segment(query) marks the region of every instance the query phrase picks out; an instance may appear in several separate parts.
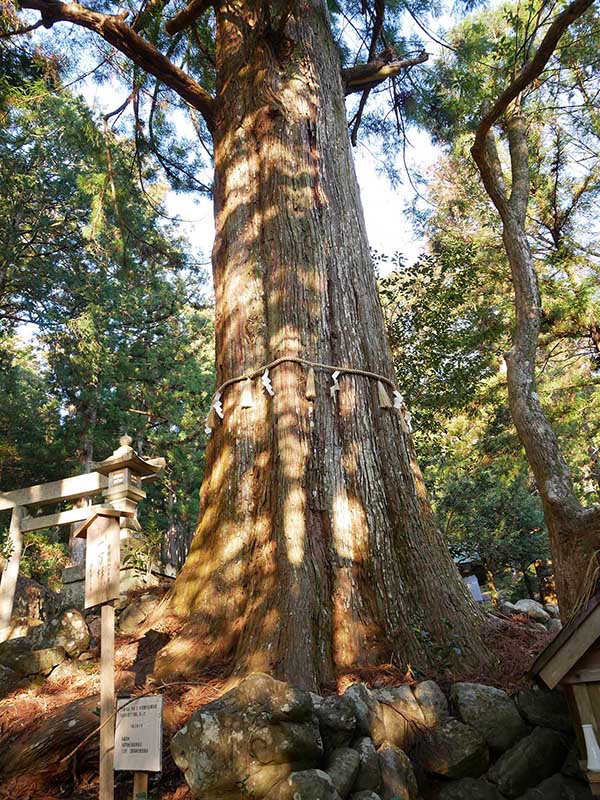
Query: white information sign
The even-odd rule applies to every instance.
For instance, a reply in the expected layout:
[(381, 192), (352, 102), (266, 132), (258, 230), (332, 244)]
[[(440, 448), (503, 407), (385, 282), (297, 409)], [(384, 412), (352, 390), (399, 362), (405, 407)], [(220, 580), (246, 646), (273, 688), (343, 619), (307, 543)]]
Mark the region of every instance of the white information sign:
[(477, 577), (475, 575), (471, 575), (464, 578), (463, 579), (469, 589), (473, 598), (477, 602), (483, 602), (483, 596), (479, 584)]
[(116, 720), (114, 769), (138, 772), (159, 772), (162, 768), (162, 695), (138, 698), (134, 700), (123, 698), (118, 699)]

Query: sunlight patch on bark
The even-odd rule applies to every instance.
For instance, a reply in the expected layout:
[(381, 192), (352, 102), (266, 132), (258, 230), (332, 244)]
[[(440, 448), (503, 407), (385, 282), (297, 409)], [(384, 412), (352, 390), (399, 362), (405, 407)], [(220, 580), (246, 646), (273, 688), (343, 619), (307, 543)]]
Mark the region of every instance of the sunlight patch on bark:
[(305, 521), (305, 492), (301, 487), (297, 486), (290, 490), (284, 504), (284, 532), (287, 556), (290, 563), (297, 566), (302, 564), (304, 557)]
[(366, 519), (362, 508), (358, 500), (349, 498), (346, 492), (340, 491), (333, 501), (333, 538), (335, 551), (342, 560), (354, 560), (355, 533), (362, 526), (366, 525)]

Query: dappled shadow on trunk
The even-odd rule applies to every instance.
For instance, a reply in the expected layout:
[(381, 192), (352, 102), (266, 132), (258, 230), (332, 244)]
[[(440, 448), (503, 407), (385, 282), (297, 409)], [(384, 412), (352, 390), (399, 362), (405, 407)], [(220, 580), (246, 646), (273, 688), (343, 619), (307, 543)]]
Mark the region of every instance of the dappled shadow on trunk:
[[(224, 415), (209, 444), (199, 526), (185, 565), (159, 614), (178, 619), (179, 633), (157, 658), (156, 670), (159, 675), (188, 675), (214, 661), (230, 663), (236, 675), (259, 669), (312, 689), (334, 681), (341, 671), (387, 662), (425, 667), (441, 657), (481, 658), (477, 628), (481, 618), (467, 595), (436, 528), (410, 442), (396, 410), (379, 408), (376, 383), (362, 376), (341, 376), (338, 398), (329, 397), (330, 374), (317, 371), (317, 400), (305, 398), (306, 369), (286, 362), (272, 371), (274, 397), (269, 397), (255, 381), (253, 407), (240, 408), (241, 383), (227, 388), (223, 400)], [(218, 13), (217, 59), (221, 78), (215, 126), (215, 172), (216, 238), (213, 256), (216, 308), (217, 375), (219, 383), (285, 355), (376, 372), (394, 378), (347, 138), (338, 58), (321, 4), (313, 0), (298, 4), (287, 29), (288, 45), (284, 58), (271, 36), (273, 21), (284, 5), (265, 7), (235, 4)]]

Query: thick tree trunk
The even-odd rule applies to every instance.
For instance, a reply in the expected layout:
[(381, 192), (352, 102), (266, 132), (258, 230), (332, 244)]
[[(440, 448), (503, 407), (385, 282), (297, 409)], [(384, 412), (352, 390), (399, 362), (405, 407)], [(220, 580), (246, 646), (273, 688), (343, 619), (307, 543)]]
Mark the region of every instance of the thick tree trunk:
[[(224, 415), (208, 446), (200, 523), (187, 560), (169, 597), (169, 610), (188, 624), (157, 660), (157, 671), (188, 674), (203, 665), (229, 659), (237, 673), (260, 669), (313, 689), (334, 679), (339, 672), (390, 662), (425, 667), (434, 662), (440, 647), (456, 646), (465, 658), (484, 658), (477, 630), (481, 617), (471, 601), (437, 529), (408, 435), (403, 433), (398, 411), (379, 408), (376, 383), (363, 376), (342, 376), (338, 401), (330, 399), (331, 375), (318, 371), (315, 404), (305, 399), (306, 369), (286, 362), (272, 370), (273, 399), (255, 381), (253, 408), (240, 409), (241, 383), (228, 388), (223, 397)], [(348, 140), (340, 68), (324, 2), (303, 0), (292, 6), (282, 3), (232, 3), (217, 12), (218, 99), (214, 124), (216, 236), (213, 258), (216, 305), (217, 374), (219, 383), (284, 355), (393, 375)]]

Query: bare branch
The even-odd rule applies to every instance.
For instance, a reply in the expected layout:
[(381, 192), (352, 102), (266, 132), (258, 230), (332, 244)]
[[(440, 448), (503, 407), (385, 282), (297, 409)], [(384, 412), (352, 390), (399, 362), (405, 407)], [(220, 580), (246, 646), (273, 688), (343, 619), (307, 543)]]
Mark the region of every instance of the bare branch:
[(29, 26), (15, 30), (7, 31), (9, 32), (0, 33), (0, 39), (9, 38), (15, 36), (26, 34), (35, 30), (43, 24), (42, 20), (38, 20), (37, 22)]
[(165, 27), (166, 31), (169, 35), (173, 35), (187, 28), (191, 25), (206, 11), (214, 4), (214, 0), (192, 0), (185, 8), (179, 12), (169, 20), (167, 22)]
[(429, 57), (429, 53), (423, 52), (417, 56), (399, 61), (387, 61), (382, 58), (341, 71), (346, 95), (372, 88), (389, 78), (397, 75), (405, 69), (427, 61)]
[(370, 92), (370, 87), (362, 92), (357, 111), (352, 121), (351, 143), (355, 148), (357, 144), (358, 129), (359, 130), (365, 106)]
[(69, 22), (97, 33), (105, 40), (143, 69), (156, 77), (201, 113), (207, 122), (209, 129), (212, 125), (214, 100), (201, 85), (173, 63), (151, 43), (135, 32), (131, 26), (125, 23), (126, 13), (119, 15), (108, 15), (93, 11), (77, 3), (65, 3), (54, 0), (22, 0), (21, 8), (39, 11), (42, 17), (42, 24), (48, 28), (57, 22)]
[(369, 61), (373, 61), (376, 56), (377, 44), (383, 29), (384, 18), (385, 14), (385, 4), (384, 0), (375, 0), (375, 17), (370, 47), (369, 50)]

